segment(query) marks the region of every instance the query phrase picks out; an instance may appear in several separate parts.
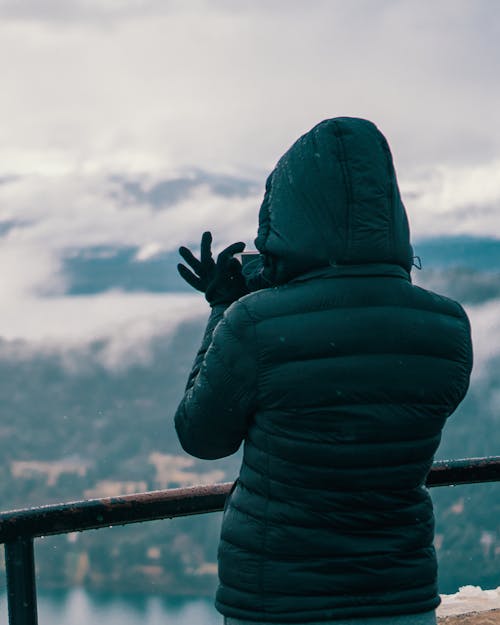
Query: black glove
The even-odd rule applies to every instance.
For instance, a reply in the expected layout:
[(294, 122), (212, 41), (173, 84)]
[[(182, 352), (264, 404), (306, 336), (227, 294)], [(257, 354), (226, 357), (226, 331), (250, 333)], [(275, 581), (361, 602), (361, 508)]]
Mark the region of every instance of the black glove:
[(217, 262), (214, 262), (211, 251), (212, 236), (210, 232), (204, 232), (201, 239), (200, 260), (196, 259), (190, 250), (185, 247), (179, 248), (179, 253), (193, 271), (190, 271), (184, 264), (178, 264), (177, 267), (181, 277), (197, 290), (204, 292), (207, 300), (212, 307), (218, 305), (229, 305), (249, 292), (241, 271), (241, 264), (232, 255), (242, 252), (245, 247), (243, 242), (234, 243), (223, 250), (217, 257)]

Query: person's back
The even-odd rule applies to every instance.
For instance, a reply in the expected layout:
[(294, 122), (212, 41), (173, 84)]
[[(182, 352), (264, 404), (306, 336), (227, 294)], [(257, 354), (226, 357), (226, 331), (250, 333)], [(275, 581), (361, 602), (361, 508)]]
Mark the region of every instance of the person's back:
[(271, 175), (261, 210), (256, 244), (262, 256), (264, 284), (272, 284), (235, 302), (217, 326), (200, 368), (177, 412), (176, 425), (184, 449), (201, 457), (219, 457), (234, 452), (244, 438), (244, 456), (239, 478), (225, 510), (219, 553), (219, 587), (215, 605), (227, 617), (266, 622), (307, 622), (419, 613), (433, 610), (438, 604), (432, 504), (424, 484), (446, 420), (466, 393), (472, 363), (469, 325), (463, 309), (456, 303), (410, 284), (412, 255), (405, 212), (401, 202), (387, 144), (375, 127), (367, 121), (342, 118), (321, 123), (292, 146)]
[(388, 268), (374, 266), (363, 275), (338, 277), (333, 269), (245, 297), (227, 314), (227, 326), (237, 327), (252, 319), (253, 341), (244, 344), (257, 369), (255, 413), (246, 434), (242, 469), (225, 513), (220, 551), (220, 580), (217, 604), (222, 613), (239, 618), (296, 622), (366, 615), (409, 613), (433, 609), (438, 605), (431, 501), (424, 485), (446, 418), (462, 398), (468, 380), (467, 321), (460, 306), (411, 285), (406, 277), (391, 274)]

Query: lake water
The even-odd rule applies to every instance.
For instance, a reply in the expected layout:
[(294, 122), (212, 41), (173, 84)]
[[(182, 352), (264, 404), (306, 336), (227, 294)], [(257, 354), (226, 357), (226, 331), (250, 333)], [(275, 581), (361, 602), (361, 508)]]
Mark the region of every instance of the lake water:
[[(56, 592), (38, 591), (38, 609), (39, 625), (87, 625), (96, 623), (108, 625), (222, 625), (222, 617), (214, 608), (212, 599), (177, 599), (154, 596), (124, 596), (90, 593), (82, 589), (75, 589), (65, 592)], [(6, 592), (1, 592), (0, 597), (0, 623), (7, 623), (7, 609)]]

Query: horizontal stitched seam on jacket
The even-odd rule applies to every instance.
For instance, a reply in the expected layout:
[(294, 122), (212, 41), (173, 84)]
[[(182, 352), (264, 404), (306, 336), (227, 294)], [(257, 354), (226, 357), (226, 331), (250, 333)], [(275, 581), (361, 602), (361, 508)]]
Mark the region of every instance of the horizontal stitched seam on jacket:
[[(408, 491), (407, 487), (403, 489), (385, 489), (381, 490), (380, 488), (358, 489), (352, 494), (357, 498), (364, 493), (365, 496), (378, 495), (384, 495), (395, 493), (399, 493), (403, 490), (407, 495)], [(246, 490), (260, 497), (265, 498), (262, 489), (259, 490), (248, 485), (241, 476), (238, 479), (238, 487)], [(273, 501), (285, 503), (291, 506), (301, 507), (303, 504), (298, 500), (291, 500), (288, 498), (279, 497), (279, 493), (273, 492)], [(430, 497), (428, 494), (428, 489), (422, 486), (411, 488), (411, 490), (423, 490)], [(336, 491), (342, 498), (346, 495), (345, 491)], [(294, 486), (293, 489), (300, 489), (304, 490), (304, 487), (298, 486)], [(381, 510), (383, 511), (388, 509), (385, 507), (375, 509), (378, 511)], [(247, 464), (246, 466), (250, 471), (254, 471), (254, 469)], [(416, 505), (413, 501), (411, 504), (407, 505), (407, 508)], [(306, 488), (305, 490), (310, 490)]]
[[(381, 467), (379, 463), (373, 465), (353, 466), (337, 465), (333, 464), (329, 465), (315, 465), (308, 463), (301, 462), (283, 457), (266, 449), (265, 452), (267, 456), (270, 456), (294, 467), (299, 466), (308, 467), (312, 467), (316, 466), (320, 469), (324, 469), (328, 468), (334, 471), (357, 471), (364, 473), (368, 470), (378, 469), (376, 468), (384, 469), (397, 467), (401, 469), (402, 468), (411, 466), (415, 464), (419, 465), (423, 462), (432, 459), (427, 455), (422, 459), (405, 462), (399, 459), (393, 464), (385, 464)], [(259, 450), (264, 451), (253, 440), (252, 445)], [(245, 461), (248, 465), (248, 459), (246, 456)]]
[[(427, 402), (423, 403), (407, 402), (402, 401), (400, 402), (393, 402), (389, 401), (385, 402), (377, 402), (369, 401), (365, 402), (356, 400), (355, 406), (372, 406), (376, 407), (385, 406), (394, 406), (398, 407), (402, 406), (413, 407), (417, 406), (422, 407), (449, 409), (449, 404)], [(335, 405), (330, 408), (326, 408), (322, 405), (317, 407), (325, 411), (335, 410), (344, 407), (353, 407), (353, 403), (352, 401), (348, 403), (342, 404), (336, 402)], [(278, 411), (281, 413), (289, 413), (291, 417), (302, 412), (302, 409), (291, 409), (289, 408)], [(271, 414), (275, 412), (274, 410), (269, 409), (265, 410), (260, 410), (261, 414)]]
[[(284, 503), (290, 508), (296, 508), (301, 511), (304, 507), (304, 503), (299, 500), (292, 500), (288, 498), (280, 496), (280, 493), (273, 493), (273, 503)], [(258, 497), (263, 498), (265, 497), (262, 492), (252, 488), (245, 484), (239, 479), (239, 487), (244, 489), (252, 493)], [(422, 505), (422, 501), (409, 503), (408, 505), (407, 503), (400, 507), (401, 512), (408, 514), (411, 509)], [(363, 495), (368, 497), (373, 494), (381, 494), (378, 490), (371, 489), (373, 490), (366, 490), (356, 491), (356, 496)], [(387, 507), (377, 507), (374, 512), (382, 512), (382, 513), (390, 511)], [(346, 493), (343, 491), (337, 491), (338, 496), (345, 497)], [(384, 496), (388, 491), (384, 491)], [(350, 511), (351, 507), (349, 507), (348, 512)], [(342, 511), (338, 514), (342, 515)], [(333, 504), (338, 506), (338, 503)]]
[[(403, 402), (399, 403), (391, 401), (381, 403), (381, 402), (374, 403), (373, 400), (365, 402), (359, 399), (354, 400), (352, 398), (349, 402), (342, 403), (335, 400), (335, 404), (332, 403), (331, 410), (338, 410), (336, 408), (366, 406), (407, 406), (409, 407), (424, 406), (439, 408), (443, 410), (450, 410), (450, 404), (435, 403), (429, 402), (421, 403), (413, 401), (411, 402)], [(276, 410), (294, 416), (303, 412), (306, 408), (302, 409), (297, 408), (295, 413), (289, 408), (283, 408), (272, 410), (270, 408), (266, 408), (259, 411), (260, 414), (268, 414), (271, 412), (274, 414)], [(325, 408), (320, 403), (316, 406), (308, 406), (307, 410), (313, 410), (316, 408)]]
[[(296, 489), (302, 489), (308, 491), (312, 490), (315, 491), (324, 491), (326, 486), (316, 486), (312, 484), (305, 486), (294, 484), (277, 479), (274, 475), (272, 479), (268, 474), (261, 472), (245, 458), (245, 465), (251, 469), (256, 473), (266, 478), (270, 481), (282, 485)], [(380, 492), (379, 489), (374, 488), (370, 489), (363, 488), (353, 489), (353, 485), (350, 484), (339, 490), (350, 490), (370, 492), (371, 491)], [(384, 489), (382, 492), (386, 493), (403, 491), (407, 492), (409, 487), (406, 485), (399, 488)], [(416, 489), (421, 488), (422, 485), (417, 485), (409, 488)], [(365, 474), (366, 470), (362, 469), (360, 473)], [(352, 473), (352, 471), (347, 468), (346, 472)]]
[[(313, 529), (326, 529), (330, 528), (336, 535), (342, 535), (357, 534), (362, 535), (368, 531), (373, 532), (381, 529), (384, 530), (389, 529), (391, 530), (410, 527), (422, 524), (422, 519), (418, 519), (413, 522), (405, 524), (390, 525), (386, 524), (382, 527), (377, 527), (369, 526), (357, 529), (341, 529), (331, 521), (323, 525), (315, 522), (306, 525), (287, 520), (278, 522), (268, 518), (268, 524), (278, 527), (296, 527), (310, 530)], [(245, 515), (258, 521), (265, 521), (264, 517), (256, 515), (244, 510), (231, 501), (229, 505), (240, 513)], [(392, 551), (383, 551), (379, 555), (390, 553), (395, 553)], [(431, 522), (433, 517), (428, 517), (427, 522)], [(356, 557), (364, 555), (356, 552)], [(377, 555), (377, 552), (373, 552), (369, 555)], [(392, 512), (397, 511), (396, 507)], [(339, 513), (341, 517), (343, 513)]]
[[(283, 466), (287, 466), (291, 469), (310, 469), (320, 471), (328, 471), (328, 476), (337, 477), (340, 471), (347, 479), (353, 475), (362, 475), (367, 472), (372, 472), (377, 469), (385, 473), (389, 470), (392, 474), (396, 470), (400, 471), (405, 468), (415, 466), (419, 467), (426, 464), (430, 458), (429, 453), (418, 459), (410, 461), (403, 461), (400, 457), (388, 463), (384, 457), (383, 450), (370, 464), (356, 465), (339, 464), (334, 462), (330, 464), (318, 464), (311, 461), (300, 461), (295, 458), (282, 456), (277, 453), (268, 452), (267, 455), (281, 462)], [(260, 450), (259, 446), (254, 444), (255, 447)], [(331, 453), (335, 453), (334, 448)]]
[[(388, 596), (399, 593), (402, 590), (408, 590), (414, 588), (424, 588), (426, 587), (434, 589), (434, 584), (427, 584), (422, 587), (420, 580), (413, 580), (413, 584), (398, 585), (395, 591), (368, 591), (365, 593), (361, 593), (357, 592), (356, 595), (346, 595), (342, 593), (335, 595), (329, 591), (328, 594), (333, 597), (346, 597), (346, 600), (355, 602), (357, 597), (362, 598), (374, 596), (375, 600), (382, 596)], [(240, 587), (237, 586), (224, 580), (221, 580), (222, 585), (232, 588), (239, 591), (243, 590), (245, 593), (258, 595), (258, 593), (249, 592), (247, 585)], [(286, 592), (274, 590), (272, 592), (264, 593), (267, 596), (277, 595), (290, 596), (298, 596), (296, 591), (293, 595)], [(320, 592), (304, 595), (298, 595), (302, 597), (313, 596), (325, 596), (327, 592)], [(268, 562), (281, 561), (274, 558)], [(227, 542), (233, 544), (228, 541), (221, 539), (221, 542)], [(400, 602), (395, 600), (395, 604)]]
[[(335, 265), (339, 270), (346, 269), (345, 273), (340, 273), (332, 274), (324, 273), (324, 270), (331, 268), (324, 266), (299, 275), (291, 279), (288, 283), (282, 286), (289, 286), (302, 285), (313, 281), (334, 280), (348, 280), (360, 278), (368, 279), (374, 278), (388, 280), (402, 280), (407, 283), (412, 284), (410, 278), (410, 274), (399, 265), (396, 270), (404, 273), (404, 275), (397, 273), (386, 273), (383, 268), (376, 271), (370, 271), (366, 273), (350, 273), (349, 270), (350, 265)], [(359, 264), (353, 266), (359, 268)], [(446, 297), (441, 295), (439, 297)]]
[(377, 560), (382, 557), (398, 555), (405, 558), (407, 555), (418, 554), (422, 552), (434, 550), (432, 545), (426, 545), (416, 549), (401, 550), (395, 551), (384, 551), (368, 554), (345, 554), (336, 556), (332, 555), (324, 554), (313, 556), (309, 553), (298, 557), (290, 556), (279, 555), (272, 552), (266, 552), (265, 556), (259, 551), (255, 551), (247, 546), (242, 546), (233, 542), (226, 538), (221, 538), (221, 543), (224, 542), (248, 553), (256, 553), (264, 558), (269, 562), (281, 563), (292, 562), (300, 563), (304, 561), (310, 561), (314, 560), (319, 561), (329, 560), (336, 564), (344, 562), (349, 563), (359, 560), (368, 565), (370, 564), (370, 560)]
[[(441, 435), (441, 432), (436, 434), (421, 436), (413, 436), (409, 439), (399, 438), (388, 441), (369, 441), (357, 439), (355, 440), (346, 440), (341, 438), (337, 441), (332, 441), (328, 442), (324, 441), (315, 441), (302, 437), (290, 435), (290, 432), (285, 433), (281, 431), (277, 433), (268, 429), (259, 423), (260, 424), (252, 426), (261, 430), (266, 434), (275, 438), (283, 438), (295, 442), (302, 442), (308, 445), (328, 446), (337, 445), (341, 446), (360, 445), (374, 445), (378, 446), (382, 443), (391, 444), (410, 443), (416, 441), (421, 441), (434, 438)], [(356, 416), (349, 416), (349, 419), (356, 420)], [(321, 430), (321, 434), (326, 434), (326, 430)], [(251, 439), (247, 434), (247, 439)]]
[(287, 359), (286, 362), (273, 362), (273, 368), (279, 368), (280, 366), (289, 365), (298, 362), (311, 362), (329, 359), (338, 360), (344, 359), (349, 360), (353, 358), (377, 358), (381, 356), (389, 356), (400, 357), (409, 356), (419, 358), (442, 360), (464, 364), (462, 358), (452, 358), (444, 356), (425, 354), (410, 352), (384, 352), (378, 351), (376, 352), (357, 352), (346, 354), (338, 354), (333, 353), (300, 358), (296, 357)]
[[(265, 625), (321, 625), (329, 625), (333, 623), (344, 623), (347, 618), (349, 623), (353, 618), (363, 623), (363, 619), (370, 617), (372, 608), (377, 608), (378, 618), (401, 616), (423, 613), (433, 610), (440, 603), (435, 590), (431, 594), (427, 592), (425, 596), (421, 597), (415, 602), (412, 596), (398, 601), (393, 599), (379, 603), (377, 596), (369, 597), (353, 596), (354, 604), (348, 603), (347, 595), (336, 595), (332, 597), (332, 602), (325, 603), (326, 595), (322, 596), (322, 607), (311, 609), (302, 606), (298, 609), (293, 610), (280, 608), (267, 612), (268, 617), (264, 622), (263, 615), (260, 622)], [(226, 608), (235, 611), (231, 613), (230, 618), (243, 618), (244, 622), (253, 625), (254, 621), (245, 620), (250, 616), (261, 615), (255, 609), (241, 608), (235, 603), (216, 600), (215, 606), (221, 606), (220, 613)], [(325, 620), (325, 609), (330, 616), (333, 609), (336, 619)], [(302, 619), (298, 621), (289, 619), (298, 617)], [(386, 604), (390, 614), (383, 608)], [(338, 616), (338, 611), (342, 611), (342, 616)], [(369, 601), (372, 597), (374, 601)], [(255, 625), (259, 623), (255, 620)]]
[(453, 314), (450, 312), (444, 312), (436, 311), (435, 307), (430, 308), (419, 306), (402, 306), (398, 304), (391, 304), (382, 303), (379, 305), (373, 303), (356, 305), (350, 304), (344, 306), (332, 303), (331, 305), (320, 308), (314, 307), (310, 308), (304, 307), (299, 310), (294, 310), (264, 317), (256, 319), (255, 323), (258, 324), (268, 321), (293, 316), (297, 316), (302, 318), (305, 313), (312, 315), (314, 313), (321, 314), (327, 311), (331, 312), (336, 310), (344, 312), (348, 310), (358, 311), (359, 310), (368, 311), (371, 309), (377, 309), (386, 308), (394, 311), (409, 310), (416, 313), (421, 312), (428, 312), (434, 315), (449, 318), (465, 319), (463, 314)]

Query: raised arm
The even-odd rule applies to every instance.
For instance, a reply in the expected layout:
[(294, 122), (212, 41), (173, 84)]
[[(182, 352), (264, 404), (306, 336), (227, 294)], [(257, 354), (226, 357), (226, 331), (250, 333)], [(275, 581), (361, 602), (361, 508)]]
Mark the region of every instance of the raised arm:
[(255, 346), (250, 337), (255, 330), (244, 305), (240, 303), (235, 304), (224, 314), (229, 305), (248, 292), (241, 270), (240, 264), (232, 255), (243, 250), (244, 243), (234, 243), (220, 253), (215, 264), (211, 252), (212, 237), (208, 231), (202, 235), (200, 261), (184, 246), (178, 251), (192, 270), (183, 265), (178, 265), (179, 274), (193, 287), (203, 292), (212, 309), (203, 340), (187, 382), (185, 394), (175, 414), (175, 425), (182, 447), (190, 454), (201, 458), (212, 459), (230, 455), (238, 449), (247, 430), (248, 421), (254, 409), (256, 390), (256, 365), (254, 353)]
[(216, 308), (212, 311), (202, 344), (190, 375), (184, 396), (175, 414), (175, 426), (181, 444), (185, 451), (194, 456), (205, 459), (213, 459), (227, 456), (237, 451), (247, 432), (249, 422), (255, 411), (257, 391), (257, 370), (256, 347), (254, 337), (255, 327), (247, 312), (243, 302), (236, 302), (220, 320), (221, 310)]

